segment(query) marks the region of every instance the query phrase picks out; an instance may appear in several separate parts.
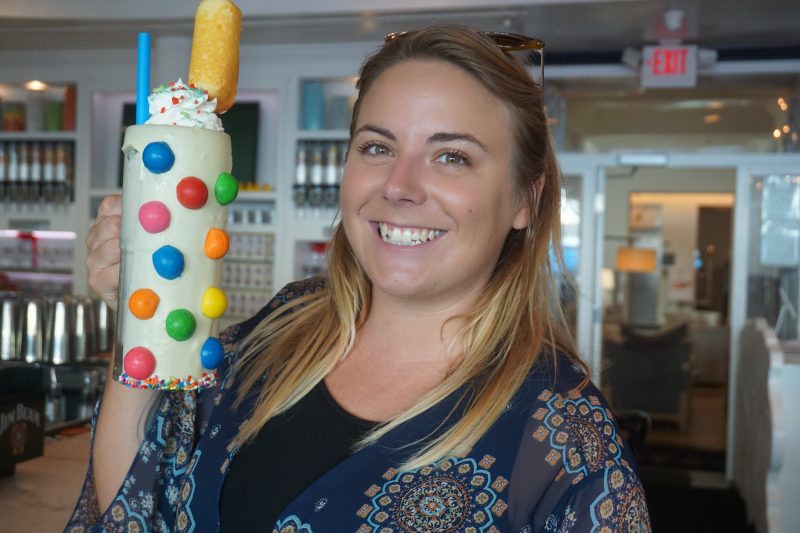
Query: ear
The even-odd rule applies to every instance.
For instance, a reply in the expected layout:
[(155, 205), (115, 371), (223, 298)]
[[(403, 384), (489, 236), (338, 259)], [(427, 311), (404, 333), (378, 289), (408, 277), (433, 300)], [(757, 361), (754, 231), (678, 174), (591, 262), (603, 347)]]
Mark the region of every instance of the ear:
[(544, 175), (541, 175), (533, 185), (532, 194), (533, 192), (533, 202), (523, 202), (518, 209), (512, 223), (512, 227), (519, 230), (528, 227), (532, 216), (535, 218), (538, 214), (539, 203), (541, 198), (541, 194), (544, 186)]

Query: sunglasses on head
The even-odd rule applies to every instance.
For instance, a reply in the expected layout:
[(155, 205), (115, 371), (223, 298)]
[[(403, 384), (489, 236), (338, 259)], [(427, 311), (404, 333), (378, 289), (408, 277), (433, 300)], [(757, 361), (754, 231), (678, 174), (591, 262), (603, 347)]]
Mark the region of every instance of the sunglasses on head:
[[(480, 31), (478, 33), (492, 40), (499, 49), (508, 52), (530, 51), (530, 62), (539, 69), (539, 79), (535, 81), (542, 85), (544, 80), (544, 52), (545, 44), (542, 40), (514, 33), (486, 31)], [(406, 31), (394, 32), (385, 35), (384, 42), (388, 43), (396, 39), (401, 38), (410, 33)]]

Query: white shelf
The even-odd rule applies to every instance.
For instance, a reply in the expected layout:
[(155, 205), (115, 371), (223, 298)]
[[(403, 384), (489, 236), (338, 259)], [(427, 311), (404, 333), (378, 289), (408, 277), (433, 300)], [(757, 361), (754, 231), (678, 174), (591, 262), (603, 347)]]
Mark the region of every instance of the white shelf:
[(228, 233), (266, 234), (272, 234), (276, 233), (276, 227), (272, 224), (228, 224), (227, 229)]
[(345, 141), (349, 140), (349, 130), (336, 130), (321, 129), (317, 130), (298, 130), (297, 139), (300, 141), (318, 141), (322, 140)]
[(240, 191), (237, 196), (235, 202), (243, 201), (247, 202), (254, 201), (277, 200), (277, 195), (276, 191), (272, 190), (273, 191)]
[(275, 258), (269, 257), (263, 257), (259, 258), (249, 257), (245, 257), (225, 256), (224, 260), (227, 262), (243, 263), (264, 264), (272, 264)]
[(90, 190), (90, 198), (102, 198), (110, 195), (117, 194), (122, 194), (122, 188), (113, 188), (103, 189), (95, 188)]
[(0, 141), (76, 141), (76, 131), (0, 131)]

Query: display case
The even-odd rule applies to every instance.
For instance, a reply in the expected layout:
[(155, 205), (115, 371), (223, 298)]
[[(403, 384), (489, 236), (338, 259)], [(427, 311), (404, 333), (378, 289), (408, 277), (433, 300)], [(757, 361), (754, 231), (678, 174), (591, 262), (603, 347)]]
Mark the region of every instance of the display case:
[(47, 83), (35, 80), (22, 84), (0, 84), (0, 184), (0, 198), (8, 210), (12, 208), (7, 204), (52, 204), (74, 202), (76, 125), (76, 107), (77, 91), (74, 83)]

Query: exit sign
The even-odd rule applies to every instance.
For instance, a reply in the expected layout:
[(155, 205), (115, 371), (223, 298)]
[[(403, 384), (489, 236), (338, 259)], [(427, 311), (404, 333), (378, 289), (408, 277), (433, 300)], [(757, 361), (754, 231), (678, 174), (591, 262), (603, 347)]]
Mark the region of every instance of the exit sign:
[(697, 79), (697, 47), (693, 45), (687, 46), (646, 46), (643, 50), (641, 81), (641, 86), (651, 88), (680, 87), (695, 87)]

